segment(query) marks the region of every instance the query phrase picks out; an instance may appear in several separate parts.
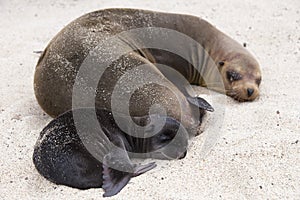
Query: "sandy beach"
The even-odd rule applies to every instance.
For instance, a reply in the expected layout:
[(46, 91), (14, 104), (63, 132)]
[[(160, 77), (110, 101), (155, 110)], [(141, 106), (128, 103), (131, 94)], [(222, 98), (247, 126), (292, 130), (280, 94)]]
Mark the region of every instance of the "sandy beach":
[[(260, 63), (263, 76), (260, 97), (253, 102), (240, 103), (223, 95), (211, 93), (202, 88), (195, 88), (201, 93), (207, 93), (211, 102), (219, 105), (224, 115), (220, 116), (218, 112), (209, 114), (203, 125), (203, 134), (192, 139), (186, 159), (171, 161), (156, 161), (159, 166), (143, 175), (135, 178), (117, 195), (109, 199), (242, 199), (300, 199), (300, 66), (300, 0), (272, 1), (205, 0), (201, 1), (166, 0), (162, 1), (140, 0), (124, 1), (120, 0), (104, 1), (54, 0), (46, 1), (30, 0), (18, 1), (1, 0), (0, 5), (0, 70), (0, 196), (0, 200), (23, 199), (33, 200), (48, 199), (102, 199), (103, 189), (80, 190), (53, 184), (37, 173), (32, 161), (33, 148), (40, 132), (51, 119), (39, 106), (34, 96), (33, 85), (34, 71), (39, 55), (33, 51), (42, 51), (59, 30), (76, 18), (86, 13), (104, 8), (121, 7), (136, 8), (194, 15), (202, 17), (242, 44), (246, 43), (248, 49)], [(205, 153), (203, 145), (208, 138), (213, 138), (212, 147)], [(217, 98), (222, 98), (221, 104)]]

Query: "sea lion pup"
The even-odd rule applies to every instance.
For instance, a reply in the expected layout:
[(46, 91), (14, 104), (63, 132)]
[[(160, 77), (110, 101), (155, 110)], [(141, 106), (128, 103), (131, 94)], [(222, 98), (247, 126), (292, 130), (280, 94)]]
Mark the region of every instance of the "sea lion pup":
[[(51, 41), (41, 56), (36, 67), (34, 79), (34, 89), (37, 100), (45, 112), (54, 117), (72, 108), (74, 84), (82, 65), (87, 65), (86, 59), (95, 56), (89, 62), (98, 62), (98, 71), (108, 67), (100, 63), (110, 59), (111, 55), (101, 52), (105, 48), (110, 54), (116, 51), (127, 50), (124, 54), (112, 62), (102, 75), (96, 88), (88, 83), (82, 87), (84, 91), (88, 91), (90, 87), (96, 94), (95, 104), (97, 108), (103, 108), (111, 110), (111, 102), (116, 100), (114, 108), (123, 113), (124, 101), (122, 94), (112, 100), (111, 96), (117, 83), (121, 85), (130, 81), (135, 78), (153, 77), (159, 79), (160, 84), (150, 83), (136, 89), (132, 95), (129, 104), (129, 112), (134, 116), (142, 116), (147, 115), (152, 105), (160, 104), (168, 115), (182, 122), (186, 128), (198, 126), (199, 122), (195, 113), (199, 111), (187, 100), (188, 96), (184, 88), (180, 88), (181, 84), (176, 83), (177, 78), (170, 80), (172, 76), (168, 76), (164, 71), (167, 67), (159, 67), (159, 64), (166, 65), (180, 73), (189, 83), (207, 87), (227, 94), (240, 101), (254, 100), (259, 94), (258, 87), (261, 79), (261, 75), (258, 63), (246, 49), (204, 20), (198, 17), (186, 15), (165, 13), (134, 9), (106, 9), (89, 13), (76, 19), (59, 32)], [(144, 74), (141, 72), (134, 76), (134, 70), (142, 65), (148, 66)], [(101, 42), (113, 36), (118, 42), (108, 45)], [(118, 82), (121, 76), (133, 71), (129, 78), (122, 82)], [(184, 41), (177, 37), (181, 34), (196, 42)], [(126, 33), (137, 29), (146, 31), (127, 34)], [(158, 35), (152, 28), (161, 29)], [(89, 107), (94, 106), (87, 104), (78, 107)], [(90, 73), (97, 73), (97, 69), (92, 69)], [(92, 78), (82, 77), (87, 82)], [(154, 43), (162, 48), (150, 45)], [(118, 45), (119, 40), (124, 42)], [(126, 92), (125, 85), (122, 91)], [(84, 98), (78, 101), (85, 102)]]
[[(36, 168), (40, 174), (49, 180), (57, 184), (61, 184), (81, 189), (96, 188), (102, 187), (105, 191), (104, 196), (112, 196), (116, 194), (129, 182), (130, 178), (144, 173), (154, 168), (157, 164), (153, 163), (142, 165), (133, 164), (128, 157), (167, 159), (179, 159), (185, 157), (189, 138), (188, 134), (184, 128), (178, 121), (172, 118), (156, 115), (140, 117), (133, 117), (133, 120), (139, 125), (145, 128), (139, 131), (131, 126), (127, 121), (128, 119), (121, 114), (112, 113), (106, 110), (97, 110), (96, 115), (95, 122), (100, 124), (103, 134), (97, 126), (93, 126), (93, 118), (96, 110), (88, 108), (80, 109), (66, 112), (50, 122), (41, 132), (38, 140), (34, 148), (33, 159)], [(116, 117), (124, 125), (129, 134), (120, 129), (116, 122)], [(165, 120), (165, 122), (162, 127), (158, 127), (159, 122)], [(76, 114), (79, 119), (74, 118)]]

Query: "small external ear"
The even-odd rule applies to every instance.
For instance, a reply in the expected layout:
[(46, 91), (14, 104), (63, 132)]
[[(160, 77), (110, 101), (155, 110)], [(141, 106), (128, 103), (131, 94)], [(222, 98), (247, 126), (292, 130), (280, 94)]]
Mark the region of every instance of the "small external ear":
[(187, 99), (189, 102), (190, 103), (202, 109), (212, 112), (214, 111), (214, 108), (204, 99), (200, 97), (187, 97)]

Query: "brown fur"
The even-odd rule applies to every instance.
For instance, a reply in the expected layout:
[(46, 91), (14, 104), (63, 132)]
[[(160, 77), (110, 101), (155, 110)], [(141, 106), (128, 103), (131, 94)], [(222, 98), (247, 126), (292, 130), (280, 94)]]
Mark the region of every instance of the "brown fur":
[[(170, 87), (171, 91), (152, 85), (145, 86), (134, 93), (130, 106), (130, 113), (139, 116), (146, 115), (153, 104), (161, 104), (172, 117), (178, 120), (185, 117), (185, 124), (194, 124), (193, 110), (181, 90), (160, 72), (155, 64), (160, 63), (165, 64), (180, 72), (192, 84), (200, 85), (226, 94), (240, 101), (254, 100), (259, 94), (257, 80), (261, 78), (259, 65), (250, 53), (241, 45), (223, 33), (201, 18), (187, 15), (165, 13), (132, 9), (107, 9), (86, 14), (70, 23), (53, 38), (40, 58), (36, 67), (34, 82), (35, 95), (42, 108), (50, 115), (54, 117), (72, 108), (72, 93), (76, 76), (83, 61), (92, 49), (96, 47), (99, 41), (106, 37), (112, 36), (131, 29), (147, 27), (158, 27), (175, 30), (184, 34), (197, 41), (204, 49), (197, 49), (187, 46), (186, 53), (196, 62), (191, 65), (203, 64), (194, 67), (203, 72), (202, 77), (197, 71), (192, 69), (189, 63), (175, 55), (166, 52), (147, 49), (143, 49), (124, 56), (106, 70), (106, 74), (99, 83), (96, 96), (96, 106), (110, 109), (110, 95), (116, 82), (123, 73), (117, 66), (122, 64), (125, 71), (132, 69), (141, 64), (148, 64), (150, 71), (157, 74), (161, 79), (165, 86)], [(227, 78), (228, 70), (234, 70), (242, 76), (241, 80), (230, 82)], [(132, 38), (125, 38), (133, 46), (140, 45)], [(217, 67), (215, 71), (213, 67), (222, 61), (225, 65)], [(254, 90), (250, 97), (246, 94), (249, 88)], [(208, 53), (204, 60), (200, 59)], [(183, 114), (179, 111), (183, 108)], [(177, 41), (172, 45), (177, 45)], [(105, 58), (99, 57), (100, 60)]]

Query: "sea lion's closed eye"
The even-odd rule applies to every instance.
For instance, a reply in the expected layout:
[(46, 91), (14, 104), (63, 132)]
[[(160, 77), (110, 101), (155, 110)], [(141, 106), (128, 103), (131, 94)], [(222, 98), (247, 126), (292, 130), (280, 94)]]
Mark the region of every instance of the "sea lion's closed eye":
[(237, 81), (242, 79), (242, 75), (235, 71), (227, 71), (226, 75), (227, 73), (227, 78), (230, 82)]

